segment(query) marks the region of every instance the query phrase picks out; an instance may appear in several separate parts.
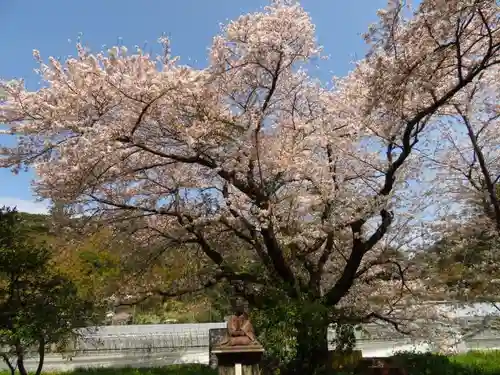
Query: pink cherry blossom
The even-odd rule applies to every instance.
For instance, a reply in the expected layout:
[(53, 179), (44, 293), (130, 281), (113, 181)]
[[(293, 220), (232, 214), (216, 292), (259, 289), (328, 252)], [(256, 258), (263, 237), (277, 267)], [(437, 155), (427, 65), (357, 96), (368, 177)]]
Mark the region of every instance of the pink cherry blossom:
[[(434, 313), (419, 303), (425, 283), (409, 275), (408, 283), (398, 270), (398, 260), (389, 258), (389, 239), (407, 237), (409, 217), (420, 202), (410, 200), (405, 180), (419, 181), (428, 167), (417, 148), (428, 149), (434, 147), (432, 130), (446, 134), (444, 123), (454, 103), (465, 104), (467, 93), (476, 85), (488, 90), (500, 62), (500, 36), (497, 4), (492, 0), (423, 0), (417, 9), (404, 9), (394, 0), (365, 35), (371, 50), (346, 77), (334, 79), (334, 87), (328, 90), (308, 75), (304, 64), (322, 55), (322, 48), (316, 43), (314, 23), (301, 6), (294, 2), (276, 1), (262, 11), (244, 15), (229, 23), (214, 40), (209, 52), (209, 66), (200, 70), (180, 65), (168, 51), (158, 60), (140, 51), (132, 55), (123, 48), (113, 47), (106, 53), (91, 53), (78, 44), (76, 57), (60, 62), (50, 57), (46, 64), (38, 51), (33, 52), (46, 85), (37, 91), (26, 91), (22, 82), (2, 84), (8, 98), (1, 104), (0, 119), (17, 138), (17, 146), (3, 148), (1, 164), (16, 171), (26, 166), (34, 167), (38, 176), (33, 186), (39, 196), (65, 203), (100, 220), (142, 222), (144, 229), (134, 233), (138, 240), (164, 239), (173, 243), (195, 243), (224, 279), (243, 279), (232, 259), (238, 256), (216, 242), (230, 234), (250, 250), (248, 258), (262, 263), (268, 273), (251, 279), (253, 284), (270, 285), (278, 279), (287, 284), (290, 296), (310, 295), (330, 306), (343, 306), (368, 319), (393, 316), (402, 309), (432, 317)], [(389, 282), (376, 277), (387, 268), (395, 275)], [(168, 48), (170, 42), (162, 36), (161, 43)]]

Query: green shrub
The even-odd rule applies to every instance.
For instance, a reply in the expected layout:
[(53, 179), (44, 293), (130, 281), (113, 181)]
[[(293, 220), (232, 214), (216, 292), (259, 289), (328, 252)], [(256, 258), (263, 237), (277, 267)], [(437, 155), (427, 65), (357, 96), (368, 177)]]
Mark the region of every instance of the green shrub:
[(452, 367), (449, 358), (445, 356), (428, 353), (424, 354), (406, 353), (401, 353), (394, 356), (394, 364), (405, 369), (408, 375), (431, 375), (435, 374), (444, 375), (458, 375)]

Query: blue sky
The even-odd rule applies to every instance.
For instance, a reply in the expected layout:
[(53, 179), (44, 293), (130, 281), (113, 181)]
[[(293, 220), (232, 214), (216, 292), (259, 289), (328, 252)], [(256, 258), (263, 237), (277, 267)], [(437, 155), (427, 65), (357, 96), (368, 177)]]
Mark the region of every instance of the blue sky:
[[(75, 54), (75, 42), (81, 33), (83, 42), (95, 51), (120, 43), (130, 47), (138, 45), (147, 49), (155, 47), (157, 38), (165, 32), (172, 40), (172, 53), (181, 57), (182, 63), (201, 67), (205, 66), (208, 47), (212, 39), (220, 30), (220, 24), (250, 11), (257, 11), (269, 2), (265, 0), (104, 0), (87, 0), (83, 1), (65, 0), (36, 1), (32, 0), (0, 0), (0, 49), (3, 53), (0, 62), (0, 79), (24, 78), (29, 89), (36, 90), (39, 85), (38, 77), (32, 71), (37, 67), (32, 57), (32, 49), (38, 49), (44, 58), (51, 56), (63, 58)], [(327, 82), (332, 75), (343, 75), (350, 70), (352, 61), (363, 57), (366, 47), (361, 36), (367, 29), (368, 25), (376, 20), (376, 10), (385, 7), (387, 0), (359, 0), (353, 1), (317, 0), (303, 0), (302, 4), (309, 13), (317, 27), (317, 38), (331, 59), (321, 62), (321, 69), (315, 74)], [(20, 211), (44, 211), (45, 205), (35, 203), (31, 190), (31, 181), (34, 176), (31, 172), (15, 176), (6, 170), (0, 170), (0, 205), (16, 205)], [(0, 145), (10, 141), (4, 136), (0, 140)]]

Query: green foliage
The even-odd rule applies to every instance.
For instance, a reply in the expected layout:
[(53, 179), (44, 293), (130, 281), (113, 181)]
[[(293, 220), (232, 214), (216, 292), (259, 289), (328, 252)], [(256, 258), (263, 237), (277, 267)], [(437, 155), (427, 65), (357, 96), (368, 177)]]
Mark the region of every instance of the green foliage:
[(115, 292), (119, 288), (119, 284), (122, 279), (120, 259), (119, 255), (113, 251), (118, 245), (114, 243), (110, 233), (105, 228), (97, 232), (88, 235), (84, 235), (71, 230), (66, 231), (57, 236), (51, 236), (49, 240), (50, 246), (53, 251), (55, 267), (59, 273), (63, 274), (74, 282), (77, 286), (81, 298), (97, 300), (104, 300)]
[(251, 317), (260, 340), (266, 349), (265, 358), (269, 373), (279, 374), (288, 369), (314, 368), (315, 366), (304, 366), (310, 361), (319, 367), (327, 362), (327, 331), (329, 320), (329, 309), (319, 302), (312, 299), (293, 299), (286, 297), (286, 294), (277, 292), (273, 295), (269, 295), (263, 308), (252, 311)]
[(160, 302), (157, 298), (148, 300), (149, 303), (138, 306), (134, 309), (134, 324), (154, 324), (169, 323), (173, 321), (177, 323), (198, 323), (219, 322), (224, 320), (227, 309), (223, 312), (211, 303), (211, 300), (204, 295), (193, 295), (180, 298), (170, 298)]
[(356, 326), (352, 324), (334, 324), (335, 332), (335, 336), (332, 343), (334, 347), (336, 352), (347, 353), (351, 353), (355, 348), (356, 342), (356, 338), (355, 334), (356, 330)]
[(77, 287), (67, 276), (54, 270), (51, 251), (34, 233), (42, 229), (31, 221), (27, 225), (26, 216), (18, 213), (14, 210), (3, 208), (0, 212), (0, 345), (8, 352), (3, 354), (15, 355), (21, 373), (25, 372), (22, 362), (24, 357), (36, 346), (40, 356), (40, 364), (43, 365), (43, 355), (46, 347), (52, 344), (63, 345), (72, 337), (75, 328), (94, 323), (100, 315), (94, 300), (81, 299)]
[(484, 229), (480, 226), (473, 222), (464, 224), (459, 230), (450, 233), (445, 237), (418, 255), (414, 261), (423, 265), (420, 269), (420, 277), (429, 284), (445, 290), (448, 299), (460, 300), (470, 303), (475, 299), (481, 301), (497, 301), (499, 289), (497, 284), (489, 281), (500, 278), (500, 270), (497, 265), (500, 261), (500, 238), (497, 234)]
[(341, 371), (346, 371), (346, 369), (354, 369), (358, 367), (362, 359), (362, 350), (353, 350), (349, 352), (342, 352), (338, 351), (332, 353), (331, 358), (331, 363), (330, 361), (331, 366), (334, 370)]
[(266, 349), (265, 355), (267, 360), (273, 359), (277, 368), (288, 363), (295, 358), (296, 352), (296, 339), (297, 333), (296, 328), (296, 324), (299, 318), (299, 311), (298, 306), (289, 300), (281, 300), (279, 303), (271, 304), (262, 309), (252, 311), (251, 318), (257, 332), (259, 339)]

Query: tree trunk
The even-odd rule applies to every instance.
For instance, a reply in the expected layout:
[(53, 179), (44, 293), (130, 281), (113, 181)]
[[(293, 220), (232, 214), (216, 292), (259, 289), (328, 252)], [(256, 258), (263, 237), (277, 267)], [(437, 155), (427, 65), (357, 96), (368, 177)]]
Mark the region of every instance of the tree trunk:
[(11, 373), (11, 375), (15, 375), (15, 368), (11, 362), (7, 354), (3, 353), (5, 354), (2, 354), (2, 357), (4, 361), (8, 367)]
[(28, 373), (24, 365), (24, 349), (21, 344), (19, 340), (17, 340), (15, 345), (15, 349), (17, 358), (17, 367), (21, 375), (28, 375)]
[(23, 353), (19, 353), (17, 356), (17, 366), (21, 375), (28, 375), (28, 373), (24, 365), (24, 355)]
[(44, 363), (45, 351), (45, 338), (43, 337), (41, 337), (39, 341), (39, 351), (38, 349), (39, 355), (39, 361), (35, 375), (39, 375), (41, 374)]
[(304, 321), (297, 325), (297, 339), (296, 354), (295, 358), (290, 365), (287, 371), (287, 375), (318, 375), (326, 373), (329, 367), (328, 364), (329, 357), (328, 352), (328, 342), (327, 338), (328, 324), (321, 325), (316, 322), (308, 322)]

